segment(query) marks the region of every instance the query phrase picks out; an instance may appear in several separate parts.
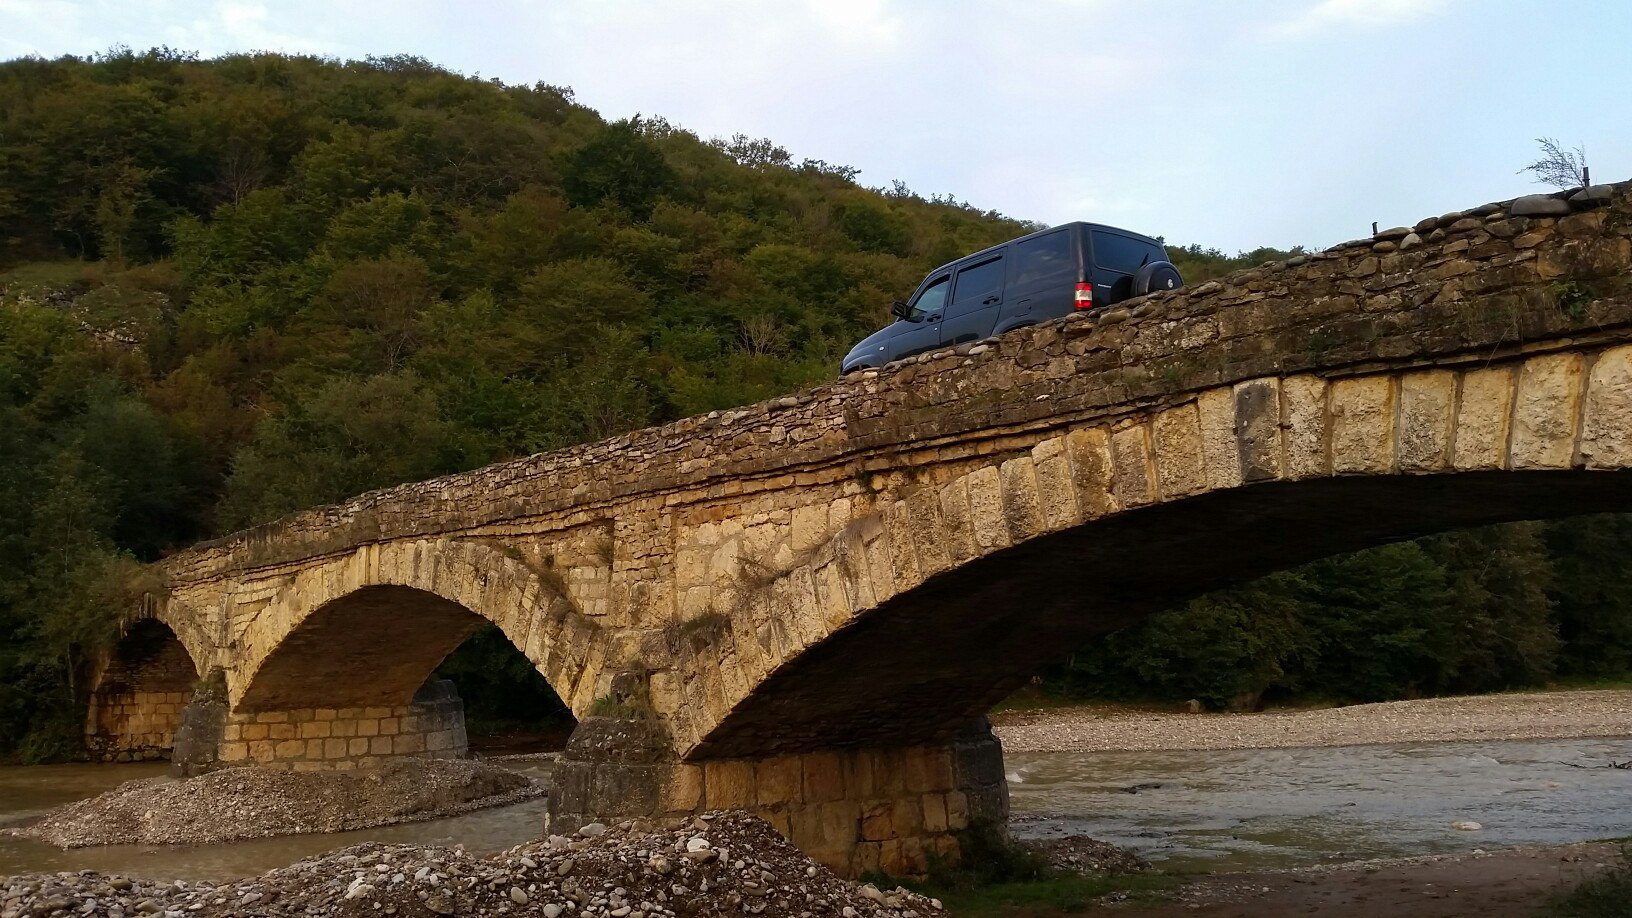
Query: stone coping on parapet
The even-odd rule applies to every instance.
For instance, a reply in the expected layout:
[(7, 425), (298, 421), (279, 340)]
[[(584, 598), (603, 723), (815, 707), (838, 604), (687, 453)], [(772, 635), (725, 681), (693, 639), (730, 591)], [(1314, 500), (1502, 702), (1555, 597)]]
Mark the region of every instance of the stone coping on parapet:
[[(1628, 237), (1632, 237), (1632, 181), (1553, 195), (1533, 195), (1433, 217), (1314, 253), (1232, 273), (1224, 278), (1041, 324), (994, 339), (935, 351), (786, 396), (682, 420), (579, 446), (374, 491), (189, 548), (164, 562), (172, 576), (205, 577), (234, 569), (296, 559), (388, 538), (461, 532), (488, 523), (575, 512), (587, 522), (614, 500), (668, 493), (683, 501), (729, 497), (750, 487), (745, 480), (859, 462), (864, 470), (890, 468), (895, 453), (928, 449), (955, 437), (997, 436), (1016, 427), (1058, 425), (1162, 403), (1198, 390), (1268, 375), (1488, 359), (1527, 341), (1570, 336), (1564, 345), (1632, 323), (1632, 302), (1624, 295)], [(1608, 276), (1622, 281), (1588, 292), (1577, 281)], [(1588, 297), (1577, 316), (1559, 305), (1564, 297)], [(1553, 291), (1526, 299), (1508, 291)], [(1551, 314), (1535, 307), (1550, 296)]]

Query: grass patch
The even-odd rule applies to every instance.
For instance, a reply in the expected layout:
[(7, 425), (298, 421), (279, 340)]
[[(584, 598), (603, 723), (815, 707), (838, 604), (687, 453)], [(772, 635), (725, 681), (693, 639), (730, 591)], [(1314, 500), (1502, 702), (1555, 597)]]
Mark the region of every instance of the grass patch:
[(88, 266), (86, 262), (75, 260), (63, 260), (25, 263), (0, 273), (0, 287), (9, 287), (18, 290), (55, 290), (74, 286), (85, 280)]
[(960, 918), (1036, 918), (1084, 913), (1095, 908), (1097, 903), (1109, 896), (1123, 893), (1128, 901), (1156, 901), (1166, 898), (1166, 893), (1183, 884), (1182, 878), (1159, 874), (1130, 874), (1109, 876), (1065, 875), (1035, 881), (1004, 883), (971, 890), (937, 891), (930, 885), (916, 891), (942, 899), (947, 914)]
[(1556, 918), (1620, 918), (1629, 914), (1629, 905), (1632, 901), (1632, 844), (1622, 841), (1619, 864), (1552, 897), (1545, 909), (1538, 913)]
[(865, 875), (862, 879), (886, 890), (901, 884), (918, 893), (940, 899), (948, 914), (962, 918), (1025, 918), (1081, 913), (1109, 895), (1134, 900), (1154, 899), (1185, 881), (1173, 876), (1145, 873), (1110, 875), (1089, 875), (1052, 868), (1043, 854), (1032, 847), (1010, 840), (996, 824), (983, 820), (956, 834), (962, 857), (956, 862), (931, 854), (925, 881), (901, 881), (884, 874)]

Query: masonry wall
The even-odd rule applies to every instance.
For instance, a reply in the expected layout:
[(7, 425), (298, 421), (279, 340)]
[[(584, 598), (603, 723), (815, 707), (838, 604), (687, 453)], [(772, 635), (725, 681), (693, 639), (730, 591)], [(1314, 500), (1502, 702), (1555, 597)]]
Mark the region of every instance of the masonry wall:
[(376, 707), (294, 709), (281, 711), (229, 713), (218, 758), (223, 765), (250, 764), (289, 768), (298, 771), (359, 769), (377, 766), (382, 760), (407, 756), (460, 759), (468, 754), (463, 703), (445, 680), (421, 691), (412, 704)]

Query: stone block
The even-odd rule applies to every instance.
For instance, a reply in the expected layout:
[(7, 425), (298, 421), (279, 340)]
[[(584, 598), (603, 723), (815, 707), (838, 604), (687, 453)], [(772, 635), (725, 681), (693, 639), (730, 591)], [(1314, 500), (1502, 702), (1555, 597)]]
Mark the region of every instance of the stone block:
[[(1240, 461), (1235, 476), (1238, 481), (1247, 483), (1277, 479), (1283, 476), (1282, 411), (1280, 385), (1277, 379), (1257, 379), (1238, 384), (1228, 391), (1234, 424), (1230, 450)], [(1225, 413), (1220, 406), (1219, 415)]]
[(332, 726), (330, 722), (313, 720), (299, 724), (298, 736), (303, 739), (326, 738), (330, 736), (332, 731)]
[(1452, 463), (1458, 471), (1493, 470), (1505, 467), (1513, 388), (1513, 374), (1509, 367), (1492, 367), (1467, 372), (1462, 376), (1460, 397), (1457, 410)]
[(845, 767), (840, 755), (832, 751), (804, 754), (802, 765), (802, 799), (808, 803), (821, 803), (840, 800), (845, 797)]
[(1011, 545), (1003, 498), (1000, 469), (994, 466), (987, 466), (975, 470), (966, 476), (970, 521), (975, 549), (978, 555), (987, 554)]
[(323, 758), (328, 759), (344, 758), (348, 753), (348, 740), (344, 738), (331, 737), (324, 740)]
[(1070, 461), (1065, 436), (1042, 440), (1032, 449), (1031, 456), (1044, 528), (1048, 531), (1056, 531), (1076, 525), (1080, 519)]
[(356, 735), (362, 737), (373, 737), (379, 735), (379, 719), (362, 719), (355, 722)]
[(924, 831), (932, 833), (944, 832), (948, 830), (947, 796), (942, 793), (929, 793), (921, 796), (922, 816), (922, 823)]
[(759, 760), (755, 765), (756, 802), (762, 806), (777, 804), (802, 802), (802, 765), (799, 755), (788, 755)]
[(1598, 356), (1591, 369), (1583, 409), (1582, 434), (1580, 448), (1581, 459), (1586, 468), (1595, 470), (1632, 468), (1632, 347), (1624, 346), (1607, 350)]
[(1341, 379), (1332, 384), (1330, 393), (1332, 470), (1334, 474), (1384, 474), (1392, 471), (1394, 455), (1395, 401), (1392, 378), (1386, 376)]
[(705, 805), (711, 809), (732, 809), (753, 807), (757, 802), (754, 762), (746, 760), (722, 760), (704, 763), (706, 792)]
[[(1197, 407), (1202, 459), (1207, 487), (1213, 489), (1232, 488), (1242, 484), (1242, 464), (1236, 436), (1235, 404), (1236, 396), (1232, 390), (1219, 388), (1206, 391), (1198, 396)], [(1275, 452), (1279, 456), (1278, 435)], [(1275, 421), (1278, 434), (1279, 417)]]
[(1159, 493), (1163, 500), (1195, 494), (1206, 489), (1207, 484), (1198, 409), (1194, 402), (1157, 413), (1152, 425), (1154, 460)]
[(1301, 375), (1288, 377), (1281, 381), (1283, 443), (1286, 477), (1294, 480), (1325, 476), (1331, 473), (1327, 457), (1327, 386), (1324, 380), (1313, 376)]
[(337, 709), (320, 708), (313, 711), (313, 719), (319, 721), (332, 721), (337, 719), (338, 713)]
[(379, 734), (385, 736), (393, 736), (401, 732), (400, 727), (400, 718), (394, 717), (384, 717), (379, 719)]
[(704, 799), (704, 769), (701, 765), (679, 764), (670, 768), (665, 776), (661, 802), (662, 810), (669, 812), (694, 812), (702, 807)]
[(332, 721), (331, 730), (331, 736), (350, 738), (357, 735), (357, 721), (338, 720)]
[(856, 876), (879, 871), (881, 866), (881, 845), (877, 842), (865, 841), (857, 844), (853, 849), (847, 875)]
[(880, 800), (862, 804), (860, 815), (860, 838), (864, 841), (879, 841), (898, 837), (894, 821), (896, 800)]
[(960, 830), (969, 826), (969, 808), (967, 795), (962, 791), (953, 791), (946, 794), (944, 799), (948, 829), (952, 831)]
[(945, 546), (952, 562), (961, 563), (975, 557), (976, 553), (971, 506), (966, 477), (960, 476), (941, 487), (938, 493), (941, 515), (945, 525)]
[(391, 755), (393, 748), (393, 738), (390, 736), (375, 736), (370, 738), (369, 747), (369, 753), (376, 756)]
[(1154, 469), (1152, 465), (1148, 426), (1142, 424), (1134, 424), (1114, 431), (1111, 436), (1112, 475), (1112, 489), (1119, 506), (1129, 508), (1150, 504), (1156, 498)]
[(1573, 466), (1583, 360), (1579, 354), (1560, 353), (1533, 357), (1525, 361), (1519, 373), (1510, 450), (1511, 467), (1515, 469), (1564, 469)]
[(1114, 465), (1111, 452), (1109, 431), (1104, 428), (1077, 428), (1066, 435), (1067, 449), (1070, 457), (1078, 507), (1084, 521), (1115, 512), (1119, 508), (1114, 496)]
[(1044, 523), (1034, 466), (1029, 454), (1007, 460), (999, 466), (1004, 518), (1010, 542), (1017, 544), (1036, 537), (1044, 531)]
[(368, 754), (370, 747), (370, 740), (366, 737), (351, 737), (347, 742), (347, 755), (354, 757), (363, 756)]
[(1401, 472), (1428, 472), (1445, 470), (1450, 464), (1451, 438), (1455, 415), (1457, 374), (1446, 369), (1404, 374), (1401, 378), (1400, 387), (1398, 462)]
[(260, 740), (269, 738), (269, 724), (254, 723), (241, 726), (235, 725), (228, 726), (225, 736), (228, 740), (238, 738), (237, 733), (245, 740)]
[(262, 712), (255, 715), (256, 722), (263, 724), (284, 723), (289, 720), (289, 716), (288, 712), (278, 711), (273, 712)]
[(420, 734), (399, 734), (393, 738), (393, 754), (418, 754), (424, 752), (424, 737)]

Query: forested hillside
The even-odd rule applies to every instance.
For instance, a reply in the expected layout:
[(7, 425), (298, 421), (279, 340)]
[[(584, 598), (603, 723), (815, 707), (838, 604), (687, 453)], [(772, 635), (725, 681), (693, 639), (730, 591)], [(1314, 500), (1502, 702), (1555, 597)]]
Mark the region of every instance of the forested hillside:
[[(562, 88), (510, 86), (449, 73), (411, 57), (345, 63), (265, 54), (206, 60), (161, 51), (0, 63), (0, 755), (49, 756), (75, 748), (85, 662), (112, 637), (116, 612), (143, 586), (139, 565), (185, 544), (349, 495), (771, 396), (832, 376), (844, 349), (887, 319), (887, 308), (936, 264), (1028, 230), (1029, 224), (894, 185), (871, 190), (846, 166), (792, 158), (769, 140), (706, 140), (653, 116), (608, 123)], [(1591, 642), (1558, 632), (1565, 600), (1620, 610), (1620, 590), (1598, 587), (1590, 549), (1620, 534), (1615, 530), (1547, 530), (1547, 575), (1527, 571), (1543, 536), (1506, 535), (1529, 602), (1519, 614), (1553, 656), (1503, 664), (1487, 679), (1378, 675), (1396, 691), (1426, 691), (1539, 679)], [(1079, 661), (1078, 671), (1142, 691), (1200, 693), (1158, 669), (1237, 664), (1205, 657), (1228, 647), (1193, 637), (1318, 597), (1323, 577), (1285, 575), (1260, 604), (1237, 592), (1159, 619), (1140, 637), (1125, 635)], [(1354, 584), (1347, 609), (1367, 606), (1365, 590), (1432, 581), (1403, 601), (1423, 617), (1467, 602), (1463, 582), (1494, 583), (1477, 547), (1449, 538), (1369, 560), (1378, 582)], [(1313, 636), (1303, 625), (1274, 638), (1274, 666), (1294, 674), (1313, 653), (1369, 653), (1362, 640)], [(1281, 254), (1267, 249), (1234, 258), (1193, 246), (1171, 250), (1192, 283)], [(1458, 611), (1460, 635), (1487, 621)]]

